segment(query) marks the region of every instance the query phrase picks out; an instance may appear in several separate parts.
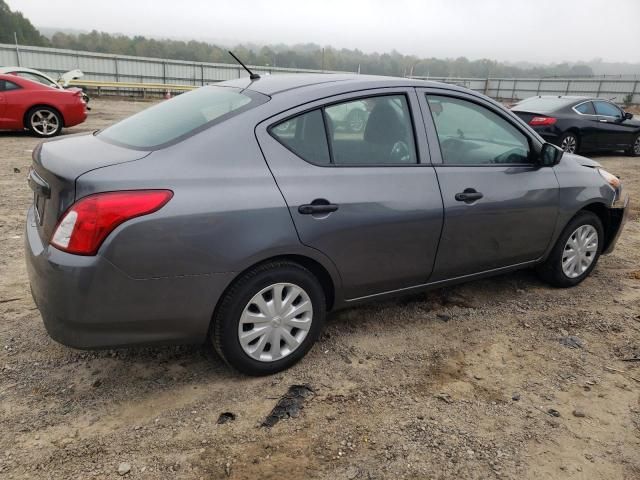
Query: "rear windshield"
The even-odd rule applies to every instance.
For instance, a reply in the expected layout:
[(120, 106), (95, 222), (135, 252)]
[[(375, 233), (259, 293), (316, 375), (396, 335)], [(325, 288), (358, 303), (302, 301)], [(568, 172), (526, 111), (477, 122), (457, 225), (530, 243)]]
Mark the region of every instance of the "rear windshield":
[(534, 97), (524, 100), (515, 105), (512, 109), (514, 111), (519, 111), (537, 113), (550, 113), (566, 106), (576, 101), (576, 99), (556, 98), (547, 98)]
[(180, 95), (170, 100), (162, 102), (125, 119), (102, 131), (98, 135), (105, 140), (131, 148), (150, 150), (162, 148), (207, 128), (213, 124), (220, 122), (267, 101), (269, 97), (252, 91), (229, 87), (206, 86)]

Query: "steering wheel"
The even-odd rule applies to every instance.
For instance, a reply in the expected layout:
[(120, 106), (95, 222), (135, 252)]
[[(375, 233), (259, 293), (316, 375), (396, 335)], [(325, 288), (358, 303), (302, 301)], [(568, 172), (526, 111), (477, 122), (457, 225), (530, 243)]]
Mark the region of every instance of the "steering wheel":
[(390, 160), (394, 163), (407, 163), (411, 162), (411, 155), (410, 150), (406, 142), (402, 141), (397, 141), (393, 146), (390, 153)]

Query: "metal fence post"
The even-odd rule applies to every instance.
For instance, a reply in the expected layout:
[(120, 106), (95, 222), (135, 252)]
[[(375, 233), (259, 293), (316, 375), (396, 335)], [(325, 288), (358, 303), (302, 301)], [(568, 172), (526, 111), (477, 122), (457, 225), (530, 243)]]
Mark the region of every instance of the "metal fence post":
[(515, 95), (517, 82), (518, 80), (514, 78), (513, 81), (513, 85), (511, 97), (511, 100), (513, 100), (515, 99)]
[(602, 87), (603, 80), (602, 79), (599, 81), (598, 88), (596, 93), (596, 97), (599, 97)]
[(21, 65), (20, 53), (19, 48), (17, 37), (17, 33), (15, 31), (14, 34), (15, 47), (16, 57), (16, 63), (19, 68)]
[(115, 81), (118, 82), (119, 82), (119, 78), (118, 61), (118, 57), (116, 56), (114, 56), (114, 60), (115, 76)]
[(536, 93), (536, 96), (539, 96), (540, 94), (540, 92), (542, 81), (541, 77), (538, 81)]
[(565, 96), (569, 94), (570, 87), (571, 83), (571, 80), (567, 80), (567, 85), (565, 91)]
[(163, 80), (163, 84), (166, 84), (167, 82), (167, 76), (166, 74), (167, 66), (165, 61), (162, 62)]
[[(631, 103), (634, 103), (634, 99), (637, 91), (637, 88), (640, 83), (640, 81), (636, 80), (635, 80), (633, 89), (631, 93)], [(640, 100), (639, 102), (636, 103), (640, 103)]]
[(498, 84), (496, 90), (496, 98), (499, 99), (500, 97), (500, 93), (501, 83), (502, 79), (498, 79)]

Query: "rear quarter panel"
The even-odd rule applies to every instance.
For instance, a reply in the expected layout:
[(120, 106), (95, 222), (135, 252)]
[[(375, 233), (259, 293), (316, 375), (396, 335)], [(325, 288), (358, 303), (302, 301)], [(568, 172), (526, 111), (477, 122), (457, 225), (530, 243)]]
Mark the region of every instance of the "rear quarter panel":
[(153, 152), (143, 159), (93, 170), (79, 177), (76, 186), (76, 199), (96, 192), (127, 189), (164, 188), (174, 191), (174, 196), (164, 208), (151, 215), (134, 219), (118, 227), (107, 239), (98, 253), (133, 278), (141, 279), (240, 272), (261, 261), (275, 256), (297, 254), (309, 257), (324, 265), (336, 282), (339, 278), (331, 262), (316, 251), (300, 244), (285, 202), (263, 158), (253, 132), (254, 121), (247, 112), (173, 146)]
[(27, 112), (35, 106), (46, 106), (51, 107), (60, 112), (63, 117), (65, 126), (72, 126), (83, 122), (86, 118), (86, 112), (83, 105), (79, 102), (76, 96), (71, 92), (47, 88), (47, 90), (22, 88), (23, 89), (5, 93), (7, 101), (7, 108), (8, 116), (14, 120), (13, 128), (25, 128), (25, 117)]

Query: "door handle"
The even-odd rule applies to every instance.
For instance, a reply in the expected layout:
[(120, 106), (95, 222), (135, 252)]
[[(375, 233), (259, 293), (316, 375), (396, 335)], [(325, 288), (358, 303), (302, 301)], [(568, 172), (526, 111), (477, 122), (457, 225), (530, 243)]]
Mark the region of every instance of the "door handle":
[(338, 205), (329, 203), (327, 200), (321, 199), (316, 199), (310, 204), (306, 204), (298, 206), (298, 213), (305, 215), (326, 214), (334, 212), (338, 209)]
[(467, 188), (462, 192), (455, 194), (455, 200), (467, 203), (471, 203), (482, 198), (483, 198), (483, 194), (471, 188)]
[(604, 119), (599, 119), (599, 122), (606, 123), (608, 123), (608, 120)]

